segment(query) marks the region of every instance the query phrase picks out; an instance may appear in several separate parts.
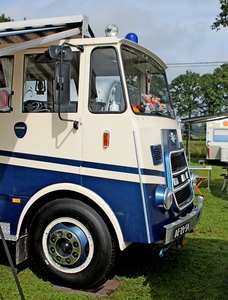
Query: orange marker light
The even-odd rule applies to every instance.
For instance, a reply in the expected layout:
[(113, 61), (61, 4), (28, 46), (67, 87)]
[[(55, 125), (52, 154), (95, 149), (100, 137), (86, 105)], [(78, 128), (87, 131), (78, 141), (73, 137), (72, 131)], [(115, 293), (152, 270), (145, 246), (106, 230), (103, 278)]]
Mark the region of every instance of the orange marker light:
[(228, 126), (228, 121), (226, 120), (224, 121), (223, 122), (223, 126), (226, 127)]
[(21, 203), (21, 199), (19, 198), (12, 198), (12, 203)]
[(109, 147), (110, 134), (109, 131), (104, 131), (103, 136), (103, 147), (105, 148)]

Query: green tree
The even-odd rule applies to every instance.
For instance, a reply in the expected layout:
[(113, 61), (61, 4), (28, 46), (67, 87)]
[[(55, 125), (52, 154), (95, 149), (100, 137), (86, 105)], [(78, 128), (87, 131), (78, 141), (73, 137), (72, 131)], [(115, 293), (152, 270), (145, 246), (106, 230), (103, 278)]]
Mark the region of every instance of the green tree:
[[(201, 91), (200, 82), (200, 75), (191, 71), (186, 71), (186, 74), (181, 75), (176, 78), (171, 82), (170, 87), (171, 96), (177, 115), (181, 118), (188, 118), (199, 115), (199, 107), (200, 89)], [(186, 153), (188, 156), (188, 144), (190, 139), (191, 125), (188, 125), (183, 128), (186, 135)]]
[(200, 126), (197, 124), (193, 124), (192, 127), (192, 132), (195, 134), (199, 134), (200, 130)]
[(200, 111), (199, 98), (200, 100), (201, 92), (200, 79), (200, 75), (191, 71), (186, 71), (186, 74), (183, 74), (177, 77), (172, 81), (170, 85), (170, 89), (172, 100), (178, 116), (182, 118), (188, 118), (199, 115)]
[(171, 82), (170, 89), (171, 94), (174, 106), (176, 110), (178, 115), (182, 118), (188, 118), (196, 116), (201, 116), (220, 112), (228, 110), (228, 64), (224, 64), (217, 68), (216, 68), (212, 74), (205, 74), (201, 76), (199, 74), (188, 71), (184, 75), (180, 75)]
[(204, 115), (220, 112), (228, 109), (228, 66), (227, 64), (223, 64), (223, 65), (219, 67), (214, 70), (213, 74), (205, 74), (201, 76), (201, 94), (202, 92), (201, 101), (203, 109), (200, 114), (206, 114)]
[(214, 70), (213, 75), (215, 83), (215, 90), (217, 98), (217, 108), (216, 106), (218, 112), (221, 111), (228, 110), (228, 64), (224, 64)]
[(215, 19), (215, 21), (212, 25), (211, 28), (214, 29), (219, 30), (221, 26), (222, 27), (226, 27), (228, 24), (228, 0), (219, 0), (220, 2), (220, 6), (221, 12), (219, 13)]
[(15, 21), (9, 17), (6, 17), (5, 14), (1, 14), (0, 17), (0, 22), (2, 22)]
[(200, 82), (201, 88), (201, 115), (211, 114), (220, 110), (220, 103), (218, 98), (217, 95), (216, 79), (214, 75), (209, 73), (201, 76)]

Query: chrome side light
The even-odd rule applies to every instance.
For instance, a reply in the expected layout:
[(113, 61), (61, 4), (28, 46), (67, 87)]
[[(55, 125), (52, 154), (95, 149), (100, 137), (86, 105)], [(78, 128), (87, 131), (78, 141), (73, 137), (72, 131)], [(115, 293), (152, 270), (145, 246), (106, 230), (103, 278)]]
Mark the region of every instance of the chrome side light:
[(168, 188), (164, 186), (160, 185), (158, 185), (156, 189), (155, 197), (156, 199), (157, 206), (161, 209), (165, 210), (169, 210), (172, 205), (173, 201), (173, 195), (172, 191)]
[(164, 201), (164, 208), (167, 210), (169, 210), (172, 204), (173, 200), (173, 194), (168, 188), (165, 190)]
[(197, 175), (194, 173), (190, 172), (190, 178), (194, 189), (195, 185), (196, 187), (197, 179)]

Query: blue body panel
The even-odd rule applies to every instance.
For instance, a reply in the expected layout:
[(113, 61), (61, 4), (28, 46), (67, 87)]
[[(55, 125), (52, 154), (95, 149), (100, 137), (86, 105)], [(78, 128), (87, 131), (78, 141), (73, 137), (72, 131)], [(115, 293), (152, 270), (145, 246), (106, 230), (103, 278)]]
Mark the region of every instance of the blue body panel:
[[(24, 206), (31, 196), (43, 188), (52, 184), (66, 182), (81, 185), (91, 190), (96, 193), (106, 201), (113, 211), (117, 218), (121, 227), (125, 241), (133, 242), (148, 242), (145, 220), (142, 202), (142, 197), (139, 183), (95, 177), (69, 173), (24, 167), (0, 164), (0, 194), (2, 198), (0, 205), (1, 210), (0, 219), (1, 222), (9, 222), (11, 225), (11, 234), (15, 235), (20, 214)], [(155, 229), (158, 223), (161, 230), (164, 214), (159, 211), (152, 200), (154, 196), (156, 185), (144, 185), (144, 190), (146, 202), (146, 208), (149, 227), (151, 230), (152, 224)], [(18, 157), (31, 160), (57, 163), (64, 165), (79, 166), (80, 162), (75, 160), (62, 159), (58, 158), (18, 153), (12, 153), (5, 151), (0, 151), (1, 156), (8, 156)], [(82, 166), (102, 170), (108, 170), (129, 173), (138, 174), (138, 169), (121, 166), (109, 165), (100, 163), (82, 162)], [(153, 170), (141, 170), (142, 174), (152, 174), (158, 176), (164, 177), (164, 173)], [(12, 203), (11, 197), (21, 197), (21, 203)], [(153, 242), (161, 238), (153, 235), (150, 229), (150, 240)], [(148, 202), (149, 196), (151, 196)]]

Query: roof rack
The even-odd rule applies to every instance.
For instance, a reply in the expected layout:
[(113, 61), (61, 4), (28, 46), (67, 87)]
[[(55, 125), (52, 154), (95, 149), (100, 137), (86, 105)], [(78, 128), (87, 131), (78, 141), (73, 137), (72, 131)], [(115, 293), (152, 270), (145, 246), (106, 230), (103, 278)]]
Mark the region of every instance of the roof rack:
[(44, 44), (52, 42), (56, 40), (69, 38), (72, 37), (82, 38), (87, 37), (94, 37), (94, 34), (91, 29), (88, 23), (88, 17), (84, 15), (73, 15), (75, 16), (56, 17), (50, 18), (36, 19), (30, 20), (16, 21), (4, 22), (0, 23), (0, 44), (4, 44), (11, 45), (0, 50), (0, 56), (7, 55), (22, 50)]

